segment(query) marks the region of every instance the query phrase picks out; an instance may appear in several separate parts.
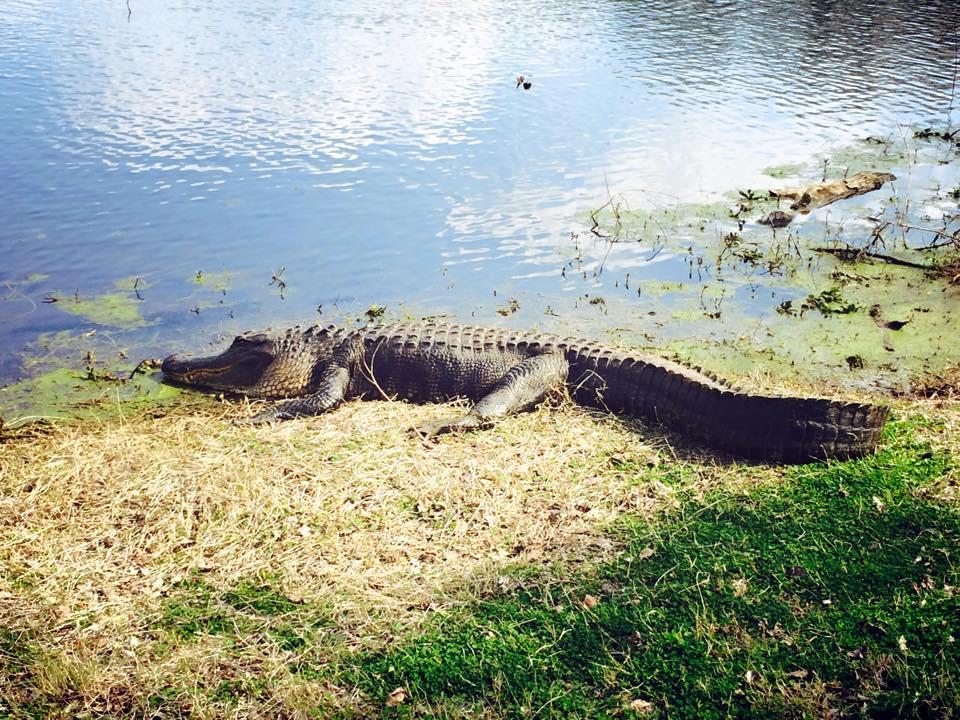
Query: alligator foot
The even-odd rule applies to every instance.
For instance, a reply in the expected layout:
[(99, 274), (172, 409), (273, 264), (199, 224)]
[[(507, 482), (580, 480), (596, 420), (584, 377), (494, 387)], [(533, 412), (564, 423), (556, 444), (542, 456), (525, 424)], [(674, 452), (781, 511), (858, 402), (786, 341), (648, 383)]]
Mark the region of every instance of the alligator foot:
[(417, 436), (424, 440), (431, 440), (442, 434), (486, 427), (492, 423), (486, 423), (477, 415), (473, 413), (468, 413), (460, 417), (427, 423), (418, 427), (410, 429), (409, 434)]

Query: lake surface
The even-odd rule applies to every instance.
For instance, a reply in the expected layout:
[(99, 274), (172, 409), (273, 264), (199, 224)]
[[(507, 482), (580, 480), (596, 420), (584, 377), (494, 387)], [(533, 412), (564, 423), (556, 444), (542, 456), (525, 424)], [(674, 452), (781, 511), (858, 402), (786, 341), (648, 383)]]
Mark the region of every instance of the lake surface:
[[(11, 0), (0, 18), (0, 333), (0, 383), (23, 374), (19, 351), (45, 333), (97, 331), (132, 356), (201, 348), (217, 335), (269, 325), (360, 316), (373, 304), (387, 306), (389, 318), (443, 313), (470, 322), (569, 327), (587, 334), (597, 325), (641, 323), (648, 310), (643, 296), (625, 295), (614, 320), (599, 317), (583, 298), (620, 291), (629, 273), (633, 282), (690, 278), (688, 258), (643, 248), (610, 251), (589, 235), (589, 212), (615, 196), (634, 206), (715, 202), (733, 188), (770, 186), (765, 167), (798, 162), (868, 136), (909, 136), (916, 126), (949, 127), (956, 119), (956, 29), (960, 16), (955, 2), (662, 2), (513, 0), (500, 2), (198, 2), (40, 2)], [(65, 305), (136, 302), (132, 317), (115, 321)], [(565, 272), (583, 254), (604, 258), (606, 274)], [(533, 82), (528, 92), (515, 86), (520, 72)]]

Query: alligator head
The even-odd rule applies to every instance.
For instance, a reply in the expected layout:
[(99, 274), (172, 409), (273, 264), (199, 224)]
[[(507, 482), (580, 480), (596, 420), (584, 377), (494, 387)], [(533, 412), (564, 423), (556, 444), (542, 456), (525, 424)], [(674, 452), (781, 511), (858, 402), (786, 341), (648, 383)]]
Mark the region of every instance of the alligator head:
[(282, 334), (262, 333), (250, 333), (237, 336), (229, 348), (217, 355), (196, 358), (169, 356), (163, 362), (161, 368), (166, 380), (179, 384), (266, 398), (290, 397), (304, 393), (309, 385), (317, 363), (318, 347), (306, 341), (303, 333), (288, 332)]

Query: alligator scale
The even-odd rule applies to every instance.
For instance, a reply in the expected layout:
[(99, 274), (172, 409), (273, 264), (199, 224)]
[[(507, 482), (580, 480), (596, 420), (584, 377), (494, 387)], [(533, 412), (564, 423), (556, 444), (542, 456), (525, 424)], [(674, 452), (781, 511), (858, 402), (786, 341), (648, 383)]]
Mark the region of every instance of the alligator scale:
[(435, 402), (463, 396), (475, 403), (465, 415), (421, 430), (429, 435), (460, 429), (486, 426), (503, 417), (535, 405), (550, 391), (565, 386), (578, 403), (656, 422), (737, 455), (774, 462), (802, 462), (814, 459), (848, 459), (875, 451), (889, 410), (884, 406), (809, 398), (765, 396), (742, 392), (707, 374), (660, 358), (612, 348), (593, 342), (537, 333), (427, 322), (348, 329), (313, 327), (239, 335), (223, 354), (202, 358), (167, 357), (161, 368), (173, 382), (280, 401), (251, 419), (256, 423), (324, 413), (347, 399), (399, 397), (414, 402)]

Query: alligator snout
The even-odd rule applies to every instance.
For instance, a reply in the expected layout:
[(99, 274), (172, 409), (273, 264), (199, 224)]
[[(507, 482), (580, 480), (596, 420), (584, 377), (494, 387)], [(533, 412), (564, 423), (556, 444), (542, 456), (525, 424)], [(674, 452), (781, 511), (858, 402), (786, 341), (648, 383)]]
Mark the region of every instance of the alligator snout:
[(185, 357), (182, 358), (177, 355), (170, 355), (163, 360), (160, 368), (166, 380), (171, 380), (177, 382), (182, 382), (187, 380), (191, 375), (191, 371), (195, 370), (196, 360), (192, 360)]
[(177, 374), (178, 369), (183, 365), (176, 355), (170, 355), (163, 360), (161, 366), (161, 371), (165, 374)]

